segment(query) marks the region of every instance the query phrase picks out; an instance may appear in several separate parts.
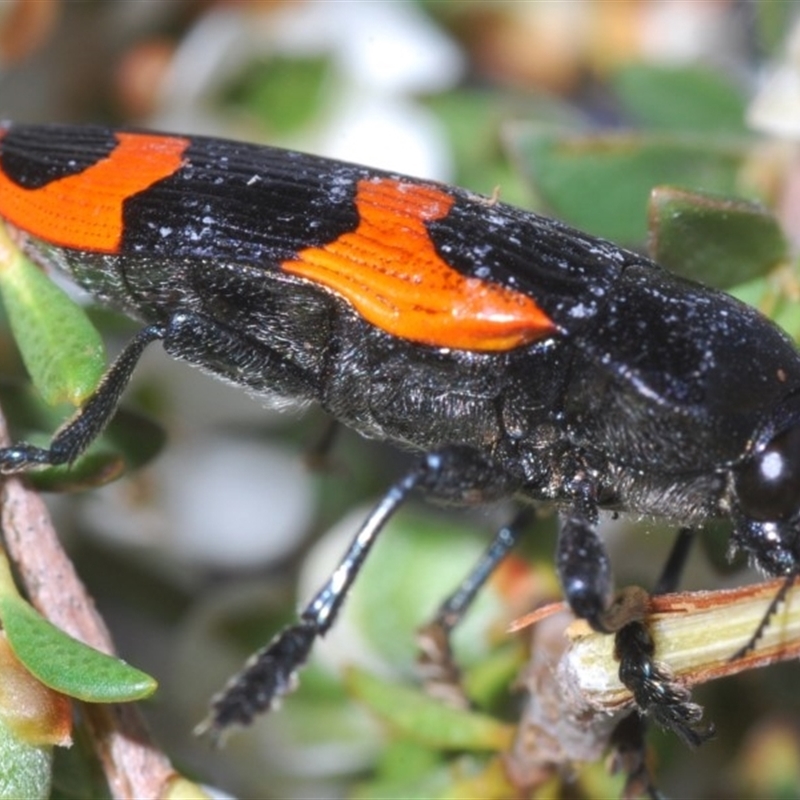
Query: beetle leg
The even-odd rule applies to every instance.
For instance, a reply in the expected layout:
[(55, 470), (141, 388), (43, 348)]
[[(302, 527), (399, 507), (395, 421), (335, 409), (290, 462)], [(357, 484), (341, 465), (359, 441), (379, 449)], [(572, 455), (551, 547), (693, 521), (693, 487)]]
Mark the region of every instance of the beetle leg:
[(615, 652), (620, 663), (619, 674), (621, 682), (630, 690), (639, 709), (663, 728), (671, 730), (690, 746), (697, 747), (715, 735), (713, 725), (700, 725), (703, 708), (692, 702), (690, 690), (675, 681), (670, 671), (654, 659), (655, 646), (647, 625), (637, 621), (624, 626), (616, 635)]
[(690, 527), (681, 527), (666, 562), (652, 592), (653, 596), (670, 593), (676, 591), (679, 584), (693, 544), (696, 538), (697, 529)]
[(330, 470), (333, 466), (333, 461), (331, 454), (342, 425), (339, 421), (332, 417), (325, 421), (324, 427), (313, 442), (308, 446), (304, 455), (304, 462), (309, 469), (320, 472)]
[(417, 637), (420, 650), (418, 662), (428, 693), (457, 707), (468, 707), (468, 701), (460, 684), (460, 670), (455, 662), (450, 644), (450, 635), (455, 626), (460, 623), (477, 594), (500, 564), (515, 546), (526, 529), (537, 516), (534, 507), (526, 506), (509, 524), (499, 529), (485, 552), (456, 590), (441, 605), (432, 619), (418, 630)]
[[(655, 646), (645, 619), (646, 593), (635, 587), (623, 593), (612, 603), (612, 582), (609, 558), (588, 514), (579, 507), (570, 512), (561, 526), (556, 560), (559, 575), (566, 598), (577, 616), (584, 619), (597, 631), (616, 634), (615, 647), (617, 657), (620, 662), (619, 674), (621, 682), (633, 693), (638, 708), (662, 726), (673, 731), (688, 744), (697, 746), (713, 735), (713, 728), (699, 726), (703, 710), (692, 702), (689, 691), (674, 681), (668, 671), (654, 660)], [(680, 568), (688, 553), (691, 536), (688, 530), (680, 535), (658, 585), (661, 590), (670, 590), (680, 574)]]
[(204, 314), (181, 310), (171, 316), (164, 338), (164, 350), (173, 357), (203, 368), (232, 382), (249, 387), (259, 392), (268, 391), (280, 396), (300, 401), (316, 397), (319, 393), (312, 377), (289, 358), (244, 333), (220, 323)]
[[(655, 798), (661, 796), (656, 788), (647, 763), (645, 741), (648, 718), (637, 710), (622, 719), (616, 727), (611, 738), (615, 764), (627, 774), (624, 796), (632, 797), (644, 794)], [(630, 623), (617, 634), (615, 648), (620, 659), (620, 680), (637, 696), (637, 704), (645, 711), (639, 700), (646, 701), (646, 681), (654, 681), (658, 668), (653, 662), (654, 646), (645, 622), (638, 620)], [(652, 595), (665, 594), (676, 590), (692, 545), (696, 537), (696, 530), (685, 526), (679, 532), (653, 591)], [(664, 687), (669, 692), (660, 698), (652, 685), (651, 690), (650, 706), (665, 699), (674, 690), (665, 680)], [(681, 716), (687, 720), (694, 713), (685, 709)], [(682, 739), (687, 740), (687, 732), (678, 732)], [(695, 733), (693, 724), (689, 728), (690, 733)], [(690, 699), (685, 695), (684, 702)]]
[(47, 449), (24, 443), (0, 449), (0, 473), (10, 474), (24, 471), (35, 466), (50, 466), (71, 463), (96, 439), (110, 420), (118, 405), (120, 397), (130, 380), (133, 371), (147, 345), (156, 340), (164, 338), (166, 328), (161, 325), (151, 325), (141, 330), (123, 350), (109, 369), (98, 387), (83, 406), (56, 433)]
[(595, 631), (613, 633), (606, 619), (606, 612), (611, 607), (613, 583), (609, 556), (603, 543), (595, 530), (596, 512), (590, 514), (576, 506), (562, 521), (557, 544), (556, 565), (559, 577), (566, 599), (576, 616), (586, 620)]
[(272, 709), (281, 697), (293, 691), (297, 684), (297, 671), (307, 660), (315, 640), (326, 633), (333, 623), (350, 587), (381, 530), (415, 488), (429, 495), (452, 500), (470, 498), (478, 501), (508, 495), (510, 480), (486, 458), (470, 448), (453, 446), (428, 454), (386, 493), (367, 518), (329, 579), (301, 613), (299, 622), (284, 629), (265, 647), (250, 658), (241, 672), (234, 676), (217, 696), (212, 699), (210, 716), (195, 731), (200, 734), (208, 731), (217, 739), (226, 728), (234, 725), (247, 726), (258, 713)]
[[(713, 725), (700, 725), (703, 711), (700, 706), (692, 702), (689, 690), (675, 682), (668, 669), (654, 659), (655, 644), (645, 620), (634, 620), (620, 629), (616, 634), (615, 651), (620, 662), (619, 675), (621, 681), (633, 694), (637, 705), (642, 712), (653, 719), (662, 727), (672, 730), (687, 744), (696, 747), (714, 735)], [(660, 594), (675, 591), (696, 533), (692, 528), (681, 528), (653, 593)]]
[(615, 727), (611, 737), (612, 750), (610, 772), (615, 773), (622, 771), (626, 777), (625, 785), (621, 794), (623, 798), (647, 797), (653, 800), (665, 800), (655, 784), (648, 764), (645, 738), (646, 730), (645, 717), (634, 711), (623, 718)]
[[(620, 662), (619, 673), (620, 681), (632, 692), (639, 710), (640, 740), (643, 740), (646, 717), (652, 718), (662, 727), (671, 730), (690, 746), (697, 747), (714, 735), (713, 725), (701, 725), (702, 707), (692, 702), (689, 690), (675, 682), (669, 670), (655, 660), (655, 644), (645, 620), (633, 620), (616, 632), (615, 653)], [(676, 589), (695, 536), (695, 530), (687, 527), (680, 530), (655, 589), (654, 594), (664, 594)], [(637, 778), (643, 780), (647, 772), (643, 765)], [(628, 779), (633, 781), (636, 776), (631, 772)], [(646, 763), (642, 753), (641, 764)]]
[(315, 640), (330, 628), (349, 588), (379, 533), (410, 493), (423, 479), (424, 466), (413, 470), (392, 486), (363, 523), (331, 577), (301, 613), (299, 622), (285, 628), (276, 635), (269, 644), (250, 657), (240, 672), (231, 678), (221, 692), (212, 698), (210, 716), (195, 729), (198, 735), (209, 732), (216, 738), (231, 725), (248, 726), (259, 713), (275, 708), (281, 697), (296, 689), (298, 681), (296, 671), (305, 664)]

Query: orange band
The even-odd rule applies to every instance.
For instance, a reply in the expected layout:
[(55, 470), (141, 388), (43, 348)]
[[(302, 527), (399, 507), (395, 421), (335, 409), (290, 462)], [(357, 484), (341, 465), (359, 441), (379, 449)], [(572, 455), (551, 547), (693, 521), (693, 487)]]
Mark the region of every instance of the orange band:
[(348, 300), (365, 319), (390, 334), (432, 346), (475, 351), (503, 351), (527, 344), (555, 331), (554, 323), (529, 297), (499, 284), (465, 276), (448, 265), (437, 253), (425, 226), (426, 222), (445, 218), (455, 200), (437, 187), (406, 183), (383, 178), (358, 182), (356, 204), (360, 219), (358, 228), (325, 245), (301, 250), (295, 259), (282, 263), (282, 269), (328, 287)]
[(15, 184), (0, 170), (0, 216), (32, 235), (60, 246), (96, 252), (118, 253), (123, 230), (122, 208), (125, 200), (149, 187), (154, 183), (175, 173), (183, 163), (183, 155), (190, 143), (186, 138), (142, 134), (116, 133), (118, 146), (107, 156), (79, 173), (55, 180), (39, 188), (27, 189)]

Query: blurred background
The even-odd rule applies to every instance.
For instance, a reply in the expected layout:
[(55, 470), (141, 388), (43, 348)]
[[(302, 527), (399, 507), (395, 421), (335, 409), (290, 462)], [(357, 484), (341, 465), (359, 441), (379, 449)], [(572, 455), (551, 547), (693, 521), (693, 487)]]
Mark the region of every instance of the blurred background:
[[(800, 36), (796, 2), (725, 0), (561, 0), (445, 2), (162, 0), (0, 0), (0, 118), (29, 122), (97, 122), (230, 137), (288, 147), (452, 183), (548, 214), (645, 252), (649, 248), (670, 266), (735, 291), (768, 312), (796, 337), (800, 332), (793, 252), (800, 230), (797, 139), (800, 135)], [(342, 430), (322, 468), (310, 469), (308, 456), (327, 431), (320, 411), (280, 411), (169, 359), (154, 346), (139, 369), (125, 406), (154, 421), (152, 441), (167, 433), (162, 455), (113, 484), (86, 493), (49, 495), (57, 525), (127, 660), (157, 676), (162, 689), (143, 707), (157, 739), (182, 771), (201, 782), (241, 797), (394, 797), (618, 796), (623, 779), (607, 776), (606, 764), (576, 764), (566, 780), (555, 773), (532, 790), (496, 773), (500, 755), (486, 746), (436, 747), (399, 730), (365, 695), (366, 674), (414, 687), (414, 631), (462, 578), (511, 508), (446, 513), (414, 502), (387, 531), (332, 632), (281, 709), (215, 751), (191, 735), (212, 694), (321, 584), (368, 509), (407, 463), (407, 457)], [(672, 737), (653, 731), (657, 780), (668, 795), (703, 797), (796, 796), (800, 794), (797, 665), (790, 664), (701, 687), (696, 693), (719, 732), (714, 742), (693, 753)], [(511, 686), (528, 659), (527, 641), (504, 634), (508, 620), (558, 593), (551, 568), (555, 521), (546, 518), (533, 533), (527, 547), (489, 588), (456, 641), (468, 688), (481, 707), (513, 730), (525, 706)], [(652, 187), (663, 184), (762, 202), (780, 223), (781, 241), (753, 266), (713, 247), (674, 254), (655, 234), (647, 201)], [(652, 585), (672, 540), (665, 527), (647, 522), (607, 528), (618, 584)], [(712, 588), (749, 579), (742, 572), (721, 576), (723, 541), (694, 554), (686, 588)], [(58, 755), (57, 796), (83, 797), (100, 792), (74, 752)], [(93, 310), (112, 353), (137, 329), (128, 320)], [(24, 376), (7, 333), (0, 344), (0, 367), (12, 394)]]

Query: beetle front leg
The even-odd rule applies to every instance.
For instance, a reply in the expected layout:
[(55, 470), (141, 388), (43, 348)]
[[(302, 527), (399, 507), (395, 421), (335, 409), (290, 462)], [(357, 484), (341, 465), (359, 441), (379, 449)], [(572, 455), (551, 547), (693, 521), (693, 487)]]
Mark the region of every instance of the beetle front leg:
[(613, 585), (609, 558), (606, 549), (595, 530), (593, 521), (574, 509), (562, 522), (557, 543), (556, 566), (566, 600), (577, 617), (587, 620), (593, 629), (602, 632), (609, 632), (603, 622), (603, 614), (610, 604)]
[(596, 531), (597, 513), (583, 505), (574, 508), (562, 521), (557, 545), (556, 566), (565, 597), (576, 616), (587, 621), (595, 631), (603, 633), (615, 633), (631, 621), (641, 619), (646, 615), (647, 594), (636, 587), (624, 590), (614, 597), (611, 564), (606, 548)]
[[(671, 730), (690, 745), (697, 746), (713, 735), (713, 727), (701, 725), (702, 709), (692, 702), (690, 692), (674, 680), (668, 669), (655, 660), (655, 646), (646, 621), (648, 594), (636, 586), (622, 591), (613, 599), (613, 584), (608, 554), (594, 527), (595, 515), (575, 508), (563, 522), (559, 536), (556, 562), (559, 575), (566, 598), (576, 616), (584, 619), (598, 632), (615, 634), (615, 654), (620, 663), (619, 679), (632, 693), (640, 713), (653, 718), (661, 727)], [(669, 590), (680, 571), (679, 566), (671, 562), (684, 558), (690, 537), (687, 528), (676, 544), (676, 554), (668, 563), (669, 574), (659, 581), (659, 591)]]
[[(631, 621), (616, 632), (615, 649), (616, 655), (620, 662), (619, 673), (620, 681), (632, 692), (638, 707), (662, 727), (671, 730), (690, 746), (696, 747), (714, 736), (714, 724), (701, 724), (703, 709), (692, 701), (690, 691), (675, 681), (669, 669), (655, 659), (655, 644), (645, 618)], [(665, 594), (676, 589), (696, 533), (694, 529), (686, 527), (680, 530), (668, 559), (656, 584), (653, 594)]]

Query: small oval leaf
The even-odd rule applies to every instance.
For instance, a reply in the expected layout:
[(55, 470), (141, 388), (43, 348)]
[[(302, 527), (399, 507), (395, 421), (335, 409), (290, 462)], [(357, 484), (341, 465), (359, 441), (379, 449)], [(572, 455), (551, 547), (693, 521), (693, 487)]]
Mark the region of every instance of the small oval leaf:
[(777, 219), (765, 208), (759, 204), (736, 198), (722, 197), (705, 192), (690, 191), (670, 186), (657, 186), (651, 193), (648, 210), (650, 223), (650, 251), (654, 259), (674, 272), (717, 288), (729, 288), (764, 275), (788, 255), (788, 245)]
[(77, 492), (100, 487), (116, 480), (125, 473), (125, 461), (119, 454), (103, 452), (93, 452), (81, 456), (71, 465), (62, 465), (46, 468), (31, 474), (29, 480), (30, 484), (39, 491), (56, 492)]
[(652, 186), (666, 183), (724, 194), (736, 192), (738, 172), (747, 154), (744, 142), (719, 141), (695, 136), (660, 133), (614, 133), (575, 134), (541, 125), (518, 125), (507, 137), (514, 158), (547, 208), (561, 219), (587, 232), (629, 245), (644, 242), (647, 232), (646, 205)]
[(408, 738), (439, 749), (502, 751), (510, 747), (514, 734), (514, 728), (482, 713), (451, 708), (421, 692), (377, 677), (355, 668), (349, 668), (346, 673), (345, 681), (348, 690), (395, 730)]
[(649, 127), (663, 130), (709, 132), (726, 135), (746, 133), (745, 123), (746, 97), (743, 91), (720, 72), (695, 64), (677, 66), (669, 65), (634, 63), (620, 68), (612, 78), (612, 83), (618, 94), (624, 109), (639, 122)]
[(70, 746), (72, 742), (72, 702), (66, 696), (47, 687), (33, 675), (18, 659), (11, 648), (4, 631), (0, 636), (0, 718), (20, 740), (34, 746)]
[(119, 659), (100, 652), (72, 638), (38, 614), (33, 607), (19, 597), (0, 595), (0, 617), (13, 652), (30, 672), (45, 685), (61, 693), (84, 701), (97, 703), (134, 701), (147, 697), (155, 691), (157, 684), (153, 678)]
[(19, 739), (14, 732), (0, 720), (0, 799), (5, 800), (12, 800), (16, 798), (26, 798), (26, 800), (45, 800), (51, 796), (53, 748), (49, 746), (33, 746)]
[(32, 380), (46, 402), (52, 405), (68, 403), (78, 407), (96, 388), (106, 369), (105, 349), (101, 337), (82, 309), (14, 246), (4, 227), (0, 226), (0, 291), (13, 333), (23, 360)]

